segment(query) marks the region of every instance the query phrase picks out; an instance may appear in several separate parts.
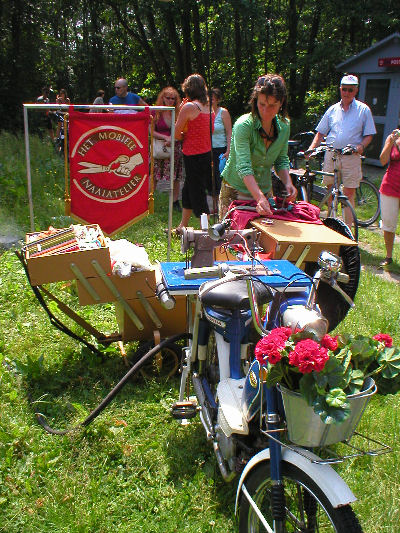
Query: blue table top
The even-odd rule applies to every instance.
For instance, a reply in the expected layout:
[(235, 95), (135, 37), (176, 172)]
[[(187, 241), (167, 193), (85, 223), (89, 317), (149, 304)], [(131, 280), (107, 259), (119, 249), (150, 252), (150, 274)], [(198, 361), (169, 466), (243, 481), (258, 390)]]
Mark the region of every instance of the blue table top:
[[(276, 289), (285, 289), (291, 291), (308, 290), (311, 285), (311, 280), (304, 272), (287, 260), (269, 260), (261, 262), (268, 270), (267, 275), (260, 275), (259, 279), (263, 282)], [(190, 294), (197, 293), (201, 284), (214, 278), (190, 279), (185, 279), (184, 274), (186, 267), (186, 262), (163, 262), (161, 267), (165, 283), (169, 292), (173, 293)], [(223, 263), (239, 267), (251, 265), (249, 261), (221, 261), (214, 263), (217, 265)]]

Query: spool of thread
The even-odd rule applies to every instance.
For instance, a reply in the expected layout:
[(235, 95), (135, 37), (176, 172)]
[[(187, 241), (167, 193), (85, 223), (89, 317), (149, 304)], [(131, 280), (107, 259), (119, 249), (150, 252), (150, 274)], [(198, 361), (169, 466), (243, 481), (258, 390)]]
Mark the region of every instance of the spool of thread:
[(208, 218), (206, 213), (202, 213), (200, 218), (201, 228), (203, 230), (207, 230), (208, 228)]

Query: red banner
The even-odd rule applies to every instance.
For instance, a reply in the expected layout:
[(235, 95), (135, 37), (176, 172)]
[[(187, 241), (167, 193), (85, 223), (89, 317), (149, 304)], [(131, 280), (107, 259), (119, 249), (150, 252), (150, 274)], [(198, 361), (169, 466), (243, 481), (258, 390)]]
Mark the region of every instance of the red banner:
[(99, 224), (105, 234), (111, 235), (125, 228), (148, 213), (149, 207), (148, 145), (149, 107), (141, 112), (128, 114), (110, 113), (84, 113), (70, 109), (69, 120), (70, 191), (71, 204), (69, 209), (72, 216), (83, 222)]

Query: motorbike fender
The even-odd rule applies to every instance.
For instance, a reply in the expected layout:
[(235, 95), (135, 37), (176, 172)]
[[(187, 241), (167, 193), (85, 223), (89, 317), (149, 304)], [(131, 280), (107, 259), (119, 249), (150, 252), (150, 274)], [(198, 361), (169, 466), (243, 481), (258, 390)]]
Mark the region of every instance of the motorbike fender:
[[(299, 448), (300, 452), (308, 457), (309, 459), (287, 448), (282, 448), (282, 461), (295, 465), (309, 476), (323, 491), (334, 508), (336, 508), (347, 505), (356, 501), (357, 499), (348, 486), (334, 469), (330, 465), (313, 463), (308, 459), (315, 460), (320, 460), (318, 456), (303, 448)], [(261, 462), (270, 460), (270, 449), (264, 449), (253, 457), (247, 464), (241, 475), (238, 485), (236, 497), (235, 510), (237, 514), (240, 495), (242, 486), (251, 470)]]

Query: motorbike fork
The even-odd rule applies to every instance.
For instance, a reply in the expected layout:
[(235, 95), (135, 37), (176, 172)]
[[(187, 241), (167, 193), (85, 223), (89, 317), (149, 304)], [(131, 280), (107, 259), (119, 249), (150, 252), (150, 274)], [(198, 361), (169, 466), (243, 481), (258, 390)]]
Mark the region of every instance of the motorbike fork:
[[(281, 453), (281, 445), (275, 440), (269, 438), (270, 458), (270, 476), (272, 481), (271, 494), (271, 509), (274, 522), (274, 532), (279, 533), (284, 531), (285, 511), (285, 503), (284, 488), (282, 480)], [(274, 430), (279, 428), (280, 419), (278, 405), (278, 390), (274, 387), (269, 387), (266, 392), (267, 402), (267, 407), (266, 424), (268, 430)]]

